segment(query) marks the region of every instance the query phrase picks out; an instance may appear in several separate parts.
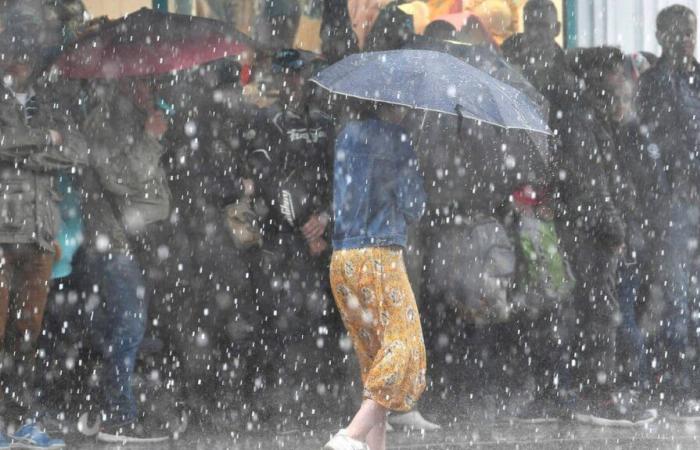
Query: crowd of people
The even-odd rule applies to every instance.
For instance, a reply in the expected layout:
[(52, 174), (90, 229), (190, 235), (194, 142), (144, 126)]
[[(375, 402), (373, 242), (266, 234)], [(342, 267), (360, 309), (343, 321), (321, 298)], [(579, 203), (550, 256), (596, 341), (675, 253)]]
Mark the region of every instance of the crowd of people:
[[(349, 414), (355, 374), (362, 370), (366, 399), (371, 362), (362, 343), (373, 342), (353, 316), (352, 301), (366, 305), (383, 292), (352, 278), (368, 254), (330, 253), (369, 246), (373, 259), (396, 269), (405, 257), (410, 286), (396, 273), (395, 305), (415, 295), (418, 312), (409, 307), (410, 340), (422, 334), (415, 320), (419, 310), (426, 352), (397, 352), (383, 362), (401, 370), (405, 398), (386, 400), (386, 409), (405, 412), (419, 407), (424, 387), (444, 401), (490, 395), (503, 401), (517, 388), (531, 391), (530, 401), (512, 413), (526, 423), (572, 419), (599, 425), (642, 425), (663, 417), (700, 422), (698, 394), (698, 247), (700, 212), (698, 160), (700, 99), (695, 60), (697, 21), (694, 11), (676, 4), (659, 12), (656, 33), (663, 54), (625, 54), (614, 46), (563, 50), (556, 40), (561, 30), (555, 5), (549, 0), (528, 0), (524, 10), (524, 31), (497, 45), (478, 20), (467, 21), (461, 30), (446, 22), (432, 22), (419, 37), (400, 2), (389, 3), (360, 37), (343, 1), (325, 1), (321, 31), (322, 55), (291, 49), (300, 8), (283, 8), (283, 17), (268, 17), (269, 39), (255, 57), (251, 83), (244, 85), (240, 61), (233, 57), (162, 76), (82, 80), (65, 78), (52, 63), (61, 46), (79, 36), (85, 24), (80, 2), (3, 2), (0, 14), (0, 71), (4, 77), (0, 99), (0, 341), (3, 349), (0, 447), (58, 448), (65, 444), (55, 436), (69, 419), (85, 413), (99, 416), (98, 440), (106, 442), (160, 442), (178, 431), (181, 410), (200, 422), (225, 426), (242, 417), (251, 428), (266, 423), (308, 422), (329, 412)], [(399, 116), (361, 101), (330, 95), (309, 80), (323, 68), (353, 53), (406, 48), (447, 52), (516, 87), (541, 107), (553, 136), (501, 129), (465, 118), (406, 111)], [(359, 210), (396, 202), (406, 220), (380, 214), (367, 224), (356, 210), (341, 217), (334, 199)], [(351, 432), (377, 450), (386, 444), (369, 427), (353, 422)], [(338, 178), (366, 176), (377, 191), (339, 189)], [(352, 168), (336, 150), (361, 147), (363, 139), (372, 141)], [(382, 197), (393, 189), (413, 189), (412, 194)], [(414, 151), (418, 164), (402, 170)], [(360, 363), (348, 356), (354, 344)], [(368, 308), (369, 316), (388, 313)]]

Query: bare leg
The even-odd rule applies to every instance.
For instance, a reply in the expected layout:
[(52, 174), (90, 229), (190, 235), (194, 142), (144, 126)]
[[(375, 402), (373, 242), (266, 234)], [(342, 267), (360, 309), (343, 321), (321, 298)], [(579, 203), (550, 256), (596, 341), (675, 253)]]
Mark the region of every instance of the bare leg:
[(376, 425), (371, 429), (366, 438), (366, 442), (370, 449), (371, 450), (385, 450), (386, 446), (386, 419), (385, 421)]
[(360, 408), (352, 420), (350, 424), (346, 429), (347, 435), (352, 438), (366, 443), (369, 433), (376, 427), (380, 425), (385, 432), (385, 427), (387, 412), (385, 408), (373, 400), (369, 399), (364, 399)]

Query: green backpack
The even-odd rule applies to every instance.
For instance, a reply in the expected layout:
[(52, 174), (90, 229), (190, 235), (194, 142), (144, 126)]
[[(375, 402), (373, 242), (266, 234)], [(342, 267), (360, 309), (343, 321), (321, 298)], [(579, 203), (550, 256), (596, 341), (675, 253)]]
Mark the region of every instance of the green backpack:
[(523, 268), (520, 272), (520, 278), (514, 301), (515, 307), (532, 316), (537, 316), (543, 312), (551, 309), (555, 304), (569, 300), (575, 286), (575, 280), (569, 265), (559, 245), (559, 239), (553, 222), (540, 219), (534, 216), (524, 215), (520, 217), (517, 230), (521, 252), (523, 259)]

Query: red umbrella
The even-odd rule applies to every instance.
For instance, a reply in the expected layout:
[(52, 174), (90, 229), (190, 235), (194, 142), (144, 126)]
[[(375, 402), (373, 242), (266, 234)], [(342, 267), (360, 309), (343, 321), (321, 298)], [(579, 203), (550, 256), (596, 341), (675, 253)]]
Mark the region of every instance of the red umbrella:
[(98, 31), (86, 35), (70, 46), (57, 58), (56, 65), (66, 77), (83, 79), (110, 78), (156, 75), (189, 68), (222, 58), (239, 56), (242, 67), (246, 65), (254, 48), (252, 40), (240, 32), (233, 30), (232, 25), (210, 19), (185, 15), (173, 14), (144, 8), (134, 13), (103, 25)]

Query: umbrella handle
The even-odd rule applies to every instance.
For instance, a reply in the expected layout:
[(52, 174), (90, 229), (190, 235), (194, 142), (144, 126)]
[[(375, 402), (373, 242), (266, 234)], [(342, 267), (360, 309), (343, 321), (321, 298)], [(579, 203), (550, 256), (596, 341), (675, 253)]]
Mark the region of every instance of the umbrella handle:
[(463, 117), (462, 110), (462, 106), (458, 104), (455, 107), (455, 111), (457, 115), (458, 119), (458, 125), (457, 130), (458, 132), (458, 136), (461, 136)]

